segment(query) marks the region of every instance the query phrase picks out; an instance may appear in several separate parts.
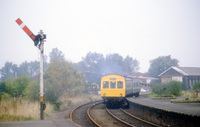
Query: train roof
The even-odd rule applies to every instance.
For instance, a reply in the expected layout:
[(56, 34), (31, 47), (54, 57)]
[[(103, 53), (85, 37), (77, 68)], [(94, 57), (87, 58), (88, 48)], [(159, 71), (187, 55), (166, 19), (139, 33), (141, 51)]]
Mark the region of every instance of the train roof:
[(111, 75), (121, 76), (125, 78), (127, 80), (139, 80), (136, 78), (131, 77), (126, 74), (107, 74), (102, 76), (103, 77)]

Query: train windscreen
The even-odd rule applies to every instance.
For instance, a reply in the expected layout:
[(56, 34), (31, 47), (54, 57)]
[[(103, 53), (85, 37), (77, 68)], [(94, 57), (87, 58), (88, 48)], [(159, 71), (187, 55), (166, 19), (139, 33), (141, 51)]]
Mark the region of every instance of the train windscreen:
[(116, 81), (111, 81), (110, 83), (110, 87), (111, 89), (115, 89), (116, 87)]
[(108, 81), (104, 81), (103, 84), (103, 88), (105, 89), (109, 88), (109, 82)]
[(117, 88), (119, 89), (123, 89), (123, 82), (122, 81), (118, 81), (117, 84)]

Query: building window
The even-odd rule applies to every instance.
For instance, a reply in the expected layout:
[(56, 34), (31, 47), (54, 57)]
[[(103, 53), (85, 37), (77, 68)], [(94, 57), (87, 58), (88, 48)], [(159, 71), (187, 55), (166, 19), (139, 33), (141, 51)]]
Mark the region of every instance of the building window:
[(177, 81), (182, 82), (183, 81), (182, 77), (176, 76), (174, 77), (172, 77), (172, 81)]
[(190, 88), (192, 88), (192, 80), (190, 78), (189, 83)]

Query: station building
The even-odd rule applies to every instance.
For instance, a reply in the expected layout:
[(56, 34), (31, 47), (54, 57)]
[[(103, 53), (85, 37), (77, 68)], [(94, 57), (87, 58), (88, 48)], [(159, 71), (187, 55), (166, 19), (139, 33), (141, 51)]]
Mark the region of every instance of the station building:
[(159, 79), (160, 77), (161, 83), (167, 83), (173, 81), (178, 81), (184, 83), (186, 85), (187, 89), (191, 89), (193, 84), (196, 82), (200, 82), (200, 67), (175, 67), (173, 66), (163, 72), (159, 75), (158, 74)]

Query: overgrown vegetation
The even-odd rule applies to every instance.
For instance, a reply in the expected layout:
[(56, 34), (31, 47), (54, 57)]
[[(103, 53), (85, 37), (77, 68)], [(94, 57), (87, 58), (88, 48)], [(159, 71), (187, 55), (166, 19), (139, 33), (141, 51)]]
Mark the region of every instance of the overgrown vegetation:
[[(82, 74), (75, 69), (72, 63), (66, 61), (62, 52), (56, 48), (55, 47), (50, 54), (50, 62), (44, 73), (44, 93), (45, 103), (49, 102), (54, 105), (54, 110), (59, 110), (62, 103), (59, 99), (61, 96), (67, 92), (70, 96), (68, 97), (73, 97), (81, 95), (84, 90), (84, 82)], [(3, 67), (0, 71), (3, 76), (4, 80), (0, 82), (0, 104), (7, 103), (6, 101), (12, 101), (18, 99), (32, 103), (33, 102), (39, 102), (39, 76), (35, 76), (34, 78), (30, 78), (27, 76), (21, 76), (16, 78), (16, 76), (13, 77), (12, 69), (11, 70), (12, 71), (7, 71), (7, 73), (3, 73), (1, 72), (6, 72), (7, 69), (10, 70), (10, 69), (6, 67)], [(0, 112), (1, 117), (6, 116), (14, 117), (16, 115), (20, 116), (21, 118), (21, 114), (15, 114), (13, 115), (6, 111), (10, 109), (6, 108), (2, 108), (3, 105), (1, 105), (0, 109), (7, 109), (2, 111), (5, 111), (4, 114), (1, 114), (4, 112)], [(13, 103), (11, 105), (14, 107), (18, 106)], [(13, 109), (18, 111), (18, 108)], [(22, 103), (18, 103), (19, 106)], [(38, 109), (39, 112), (39, 106), (37, 109)]]
[(45, 99), (55, 105), (55, 109), (59, 109), (61, 102), (57, 99), (66, 92), (70, 93), (71, 96), (77, 96), (81, 94), (84, 89), (84, 81), (83, 81), (81, 73), (77, 71), (76, 70), (70, 62), (66, 61), (62, 52), (57, 49), (53, 49), (51, 53), (50, 54), (50, 63), (46, 71), (45, 78), (44, 76), (45, 92)]
[[(0, 99), (3, 100), (13, 98), (19, 98), (19, 97), (23, 98), (27, 98), (31, 100), (38, 100), (39, 96), (39, 85), (38, 81), (31, 80), (26, 76), (22, 76), (16, 79), (12, 79), (12, 78), (7, 81), (4, 81), (0, 83)], [(38, 87), (38, 89), (37, 89), (33, 87)]]
[[(40, 102), (38, 101), (32, 101), (20, 98), (12, 98), (5, 100), (1, 100), (0, 103), (0, 121), (15, 121), (26, 120), (30, 120), (39, 119), (40, 117)], [(46, 103), (47, 107), (45, 110), (45, 116), (49, 114), (53, 111), (53, 105), (49, 103)]]
[(182, 88), (182, 84), (181, 82), (173, 81), (167, 84), (160, 84), (158, 83), (154, 84), (151, 86), (153, 94), (155, 97), (169, 97), (180, 96), (181, 94)]
[(28, 117), (21, 116), (17, 116), (13, 115), (15, 116), (11, 115), (3, 114), (5, 115), (1, 115), (0, 122), (3, 121), (19, 121), (30, 120), (34, 120), (34, 118), (30, 116)]
[(200, 82), (197, 82), (193, 84), (193, 89), (195, 93), (195, 97), (198, 97), (198, 93), (200, 92)]

